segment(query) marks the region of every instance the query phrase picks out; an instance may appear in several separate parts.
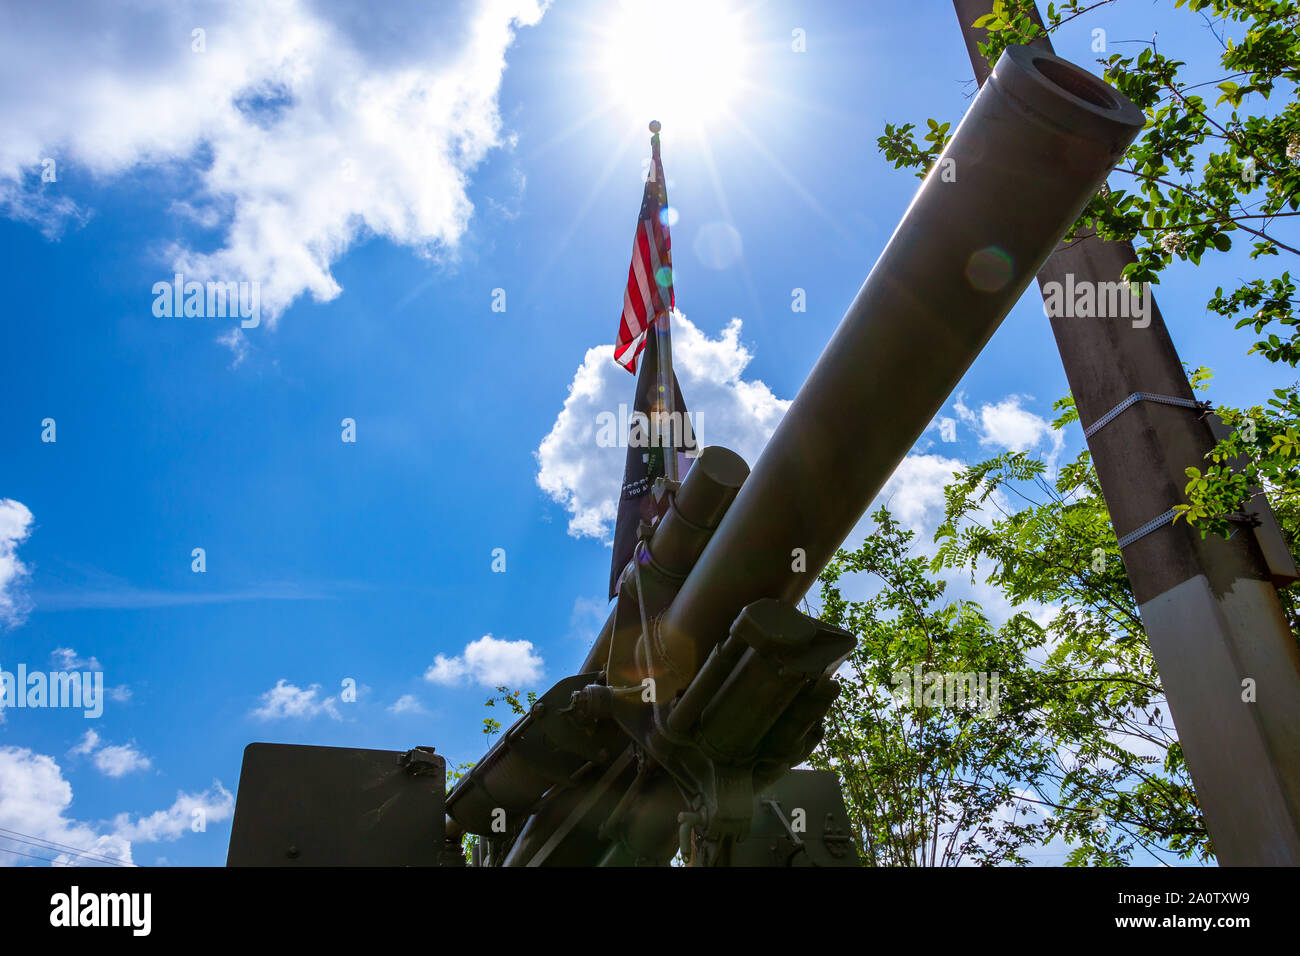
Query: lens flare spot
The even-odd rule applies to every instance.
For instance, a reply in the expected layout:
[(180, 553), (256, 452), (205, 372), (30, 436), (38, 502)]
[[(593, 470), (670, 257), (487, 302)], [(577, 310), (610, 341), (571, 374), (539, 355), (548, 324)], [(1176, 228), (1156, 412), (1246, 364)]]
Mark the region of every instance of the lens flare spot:
[(977, 251), (969, 257), (965, 271), (966, 278), (975, 289), (984, 292), (995, 292), (1005, 287), (1010, 281), (1013, 275), (1013, 261), (1011, 256), (998, 246), (990, 245)]

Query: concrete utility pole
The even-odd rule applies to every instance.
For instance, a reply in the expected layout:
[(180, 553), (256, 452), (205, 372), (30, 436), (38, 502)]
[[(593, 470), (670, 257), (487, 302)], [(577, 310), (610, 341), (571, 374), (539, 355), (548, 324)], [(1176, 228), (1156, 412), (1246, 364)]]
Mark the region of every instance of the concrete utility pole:
[[(1185, 467), (1199, 466), (1216, 441), (1212, 424), (1194, 404), (1193, 393), (1161, 315), (1152, 298), (1148, 325), (1137, 327), (1130, 317), (1049, 319), (1122, 551), (1124, 562), (1218, 859), (1225, 865), (1300, 865), (1300, 650), (1281, 609), (1275, 588), (1296, 580), (1296, 569), (1262, 494), (1251, 505), (1260, 525), (1225, 540), (1168, 520), (1171, 507), (1184, 501)], [(1123, 267), (1136, 260), (1132, 244), (1088, 237), (1060, 246), (1037, 276), (1046, 299), (1050, 282), (1071, 288), (1120, 282)], [(993, 9), (991, 0), (953, 0), (977, 81), (982, 85), (990, 71), (977, 46), (988, 33), (971, 25)], [(1137, 393), (1146, 393), (1113, 416), (1109, 415)], [(1044, 37), (1032, 45), (1051, 52), (1051, 43)]]

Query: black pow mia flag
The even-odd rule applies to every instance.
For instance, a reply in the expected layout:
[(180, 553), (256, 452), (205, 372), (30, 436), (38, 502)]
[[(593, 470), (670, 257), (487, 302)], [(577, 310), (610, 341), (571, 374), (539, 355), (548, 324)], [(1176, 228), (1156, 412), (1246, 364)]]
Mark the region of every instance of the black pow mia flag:
[(674, 422), (671, 432), (666, 421), (660, 429), (656, 415), (664, 409), (660, 391), (657, 330), (652, 328), (641, 356), (632, 416), (628, 416), (627, 451), (615, 527), (608, 597), (613, 598), (617, 592), (618, 579), (632, 557), (637, 540), (637, 529), (641, 520), (649, 523), (667, 507), (667, 498), (656, 503), (652, 491), (654, 480), (665, 474), (664, 456), (669, 442), (674, 443), (678, 458), (679, 479), (684, 479), (693, 455), (697, 453), (696, 442), (679, 385), (674, 374), (674, 411), (679, 414), (680, 427)]

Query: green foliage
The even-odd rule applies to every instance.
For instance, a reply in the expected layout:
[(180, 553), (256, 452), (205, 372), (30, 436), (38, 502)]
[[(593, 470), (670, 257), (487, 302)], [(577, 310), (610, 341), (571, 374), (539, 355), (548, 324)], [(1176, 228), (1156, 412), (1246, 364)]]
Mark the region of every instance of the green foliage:
[[(1283, 272), (1280, 276), (1270, 280), (1258, 279), (1250, 280), (1225, 297), (1221, 286), (1207, 305), (1211, 311), (1230, 318), (1247, 310), (1251, 311), (1236, 323), (1237, 328), (1250, 327), (1258, 335), (1275, 322), (1278, 327), (1296, 326), (1298, 321), (1293, 309), (1296, 298), (1296, 285), (1289, 272)], [(1300, 349), (1294, 332), (1285, 340), (1274, 332), (1254, 344), (1249, 351), (1261, 354), (1270, 361), (1284, 363), (1294, 367), (1300, 362)]]
[[(494, 708), (499, 704), (506, 705), (513, 716), (520, 717), (527, 713), (537, 699), (537, 693), (530, 691), (526, 693), (512, 689), (504, 685), (497, 685), (496, 690), (497, 694), (486, 699), (484, 706), (488, 708)], [(453, 769), (447, 770), (446, 787), (448, 792), (467, 774), (474, 768), (476, 762), (461, 762)], [(481, 732), (490, 738), (500, 732), (502, 724), (491, 716), (483, 717)], [(478, 838), (473, 834), (466, 834), (462, 840), (462, 845), (468, 863), (471, 858), (472, 849)]]
[[(1074, 810), (1054, 816), (1048, 830), (1076, 845), (1071, 864), (1120, 865), (1130, 862), (1139, 849), (1209, 860), (1213, 853), (1191, 784), (1088, 451), (1061, 467), (1053, 483), (1045, 480), (1045, 463), (1023, 453), (1007, 453), (965, 469), (945, 491), (945, 518), (936, 532), (937, 551), (931, 569), (965, 571), (974, 581), (978, 568), (988, 568), (986, 580), (1013, 604), (1047, 604), (1052, 616), (1045, 628), (1048, 653), (1035, 673), (1039, 681), (1037, 702), (1056, 750), (1056, 763), (1038, 784), (1049, 803)], [(1070, 399), (1055, 405), (1073, 411)]]
[[(505, 704), (510, 710), (513, 716), (523, 716), (536, 701), (537, 697), (535, 692), (528, 692), (525, 696), (527, 707), (521, 701), (522, 692), (513, 690), (504, 685), (500, 685), (495, 688), (499, 696), (489, 697), (485, 702), (484, 707), (494, 708), (499, 702)], [(493, 736), (501, 730), (500, 722), (489, 716), (482, 719), (482, 733), (488, 736)]]
[[(912, 532), (902, 530), (886, 509), (872, 515), (879, 527), (855, 552), (840, 551), (821, 575), (822, 619), (855, 632), (860, 642), (840, 674), (844, 690), (827, 720), (825, 737), (809, 762), (840, 773), (862, 858), (872, 865), (933, 865), (1025, 863), (1019, 851), (1043, 838), (1044, 824), (1031, 818), (1030, 809), (1021, 799), (1017, 781), (1037, 779), (1051, 762), (1050, 749), (1024, 687), (1033, 680), (1027, 663), (1029, 652), (1043, 643), (1042, 630), (1027, 615), (1018, 615), (996, 630), (973, 602), (941, 602), (944, 586), (927, 572), (925, 560), (907, 554)], [(891, 689), (918, 664), (924, 672), (999, 674), (1000, 692), (996, 709), (954, 708), (900, 702)], [(882, 584), (878, 595), (860, 602), (845, 599), (838, 584), (845, 574), (869, 574)]]
[[(936, 533), (937, 552), (929, 562), (909, 552), (910, 532), (902, 530), (884, 508), (874, 515), (877, 531), (855, 552), (840, 551), (821, 577), (822, 617), (857, 634), (861, 643), (840, 674), (846, 686), (827, 721), (825, 738), (810, 762), (839, 771), (864, 860), (876, 865), (1020, 864), (1030, 848), (1058, 837), (1073, 847), (1066, 865), (1122, 865), (1167, 856), (1212, 861), (1213, 854), (1087, 451), (1046, 481), (1044, 463), (1023, 453), (1007, 453), (960, 471), (945, 490), (945, 517)], [(1001, 700), (996, 715), (935, 707), (901, 707), (889, 692), (893, 676), (916, 666), (942, 672), (992, 671), (1000, 674)], [(969, 574), (973, 582), (980, 573), (1015, 608), (1046, 606), (1037, 619), (1020, 609), (996, 629), (974, 601), (945, 601), (941, 573)], [(869, 575), (881, 588), (863, 601), (845, 599), (841, 583), (847, 574)], [(1077, 419), (1067, 398), (1057, 428)]]
[(911, 133), (915, 128), (913, 124), (907, 124), (897, 127), (887, 123), (884, 134), (877, 139), (878, 147), (893, 164), (895, 169), (908, 168), (919, 169), (916, 177), (924, 179), (951, 138), (949, 123), (940, 124), (932, 119), (927, 121), (928, 129), (922, 141), (925, 145), (918, 144)]
[[(1210, 451), (1204, 468), (1187, 467), (1186, 504), (1175, 505), (1179, 518), (1202, 528), (1202, 535), (1213, 533), (1229, 536), (1241, 529), (1240, 510), (1250, 497), (1263, 490), (1292, 554), (1300, 558), (1300, 392), (1296, 387), (1274, 390), (1267, 404), (1246, 409), (1219, 407), (1215, 411), (1232, 432)], [(1280, 601), (1293, 631), (1300, 635), (1300, 590), (1294, 585), (1279, 590)], [(1208, 370), (1202, 370), (1203, 376), (1193, 384), (1201, 385), (1210, 378)]]

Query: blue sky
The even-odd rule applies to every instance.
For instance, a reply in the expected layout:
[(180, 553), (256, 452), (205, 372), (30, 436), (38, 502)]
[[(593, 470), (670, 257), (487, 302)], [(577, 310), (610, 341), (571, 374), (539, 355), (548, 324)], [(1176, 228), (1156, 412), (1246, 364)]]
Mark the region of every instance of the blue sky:
[[(0, 247), (6, 303), (0, 365), (0, 500), (0, 667), (54, 670), (59, 648), (98, 665), (116, 694), (96, 721), (69, 710), (6, 710), (0, 728), (0, 828), (129, 858), (144, 864), (222, 864), (243, 745), (258, 740), (397, 749), (431, 743), (454, 764), (482, 753), (482, 702), (495, 678), (540, 691), (576, 668), (604, 615), (608, 526), (624, 453), (590, 441), (596, 411), (631, 401), (632, 380), (610, 358), (648, 149), (647, 116), (634, 116), (601, 66), (616, 4), (560, 0), (543, 12), (526, 3), (426, 5), (178, 4), (130, 19), (108, 12), (0, 10), (0, 123), (14, 133), (0, 149)], [(673, 227), (682, 386), (705, 443), (730, 444), (752, 459), (816, 359), (918, 185), (880, 159), (874, 144), (885, 123), (959, 119), (974, 85), (949, 3), (746, 3), (738, 20), (746, 84), (701, 135), (661, 114)], [(1036, 291), (1030, 290), (941, 413), (956, 422), (953, 442), (932, 427), (889, 489), (911, 526), (932, 530), (938, 490), (952, 466), (1012, 446), (1054, 451), (1044, 420), (1067, 386)], [(1214, 401), (1251, 405), (1287, 379), (1245, 351), (1250, 339), (1203, 309), (1214, 287), (1258, 270), (1237, 252), (1168, 271), (1156, 294), (1184, 361), (1215, 368)], [(1112, 42), (1152, 37), (1193, 64), (1216, 49), (1194, 18), (1163, 4), (1122, 4), (1078, 23), (1056, 40), (1058, 54), (1092, 65), (1090, 29), (1101, 25)], [(262, 323), (244, 330), (234, 318), (156, 317), (152, 287), (180, 270), (195, 278), (258, 280)], [(644, 57), (625, 70), (655, 70), (649, 32)], [(212, 817), (204, 833), (189, 827), (196, 806)], [(793, 289), (806, 290), (807, 312), (791, 311)], [(346, 678), (360, 687), (355, 703), (339, 699)], [(42, 442), (43, 419), (55, 419), (57, 442)], [(205, 549), (206, 572), (192, 571), (192, 549)], [(356, 421), (356, 442), (341, 441), (344, 418)], [(57, 181), (41, 182), (44, 158), (54, 159)], [(506, 572), (491, 570), (496, 548), (505, 549)], [(1083, 446), (1075, 429), (1063, 453)]]

